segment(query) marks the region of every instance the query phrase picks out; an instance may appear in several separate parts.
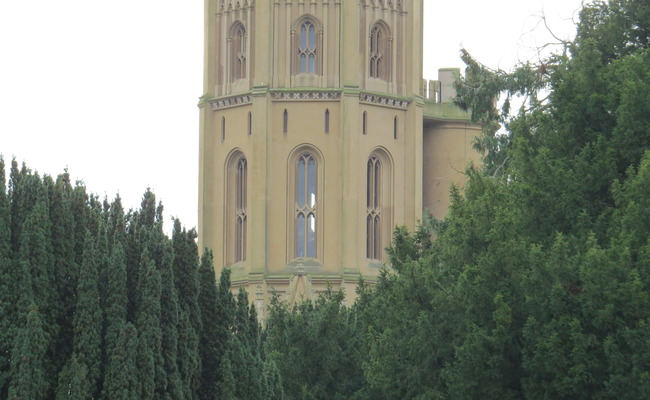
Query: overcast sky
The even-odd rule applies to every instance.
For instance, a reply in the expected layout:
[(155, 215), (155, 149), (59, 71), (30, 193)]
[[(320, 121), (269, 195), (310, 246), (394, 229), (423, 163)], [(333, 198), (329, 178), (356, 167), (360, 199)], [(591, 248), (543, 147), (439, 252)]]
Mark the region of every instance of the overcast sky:
[[(198, 97), (202, 94), (203, 0), (114, 0), (110, 2), (91, 0), (1, 0), (0, 5), (0, 152), (8, 163), (12, 157), (43, 174), (57, 175), (67, 167), (75, 180), (83, 180), (90, 191), (112, 199), (118, 191), (126, 208), (138, 207), (144, 188), (151, 187), (165, 206), (166, 230), (170, 229), (170, 217), (179, 217), (185, 226), (197, 225), (198, 159)], [(424, 78), (436, 80), (438, 68), (463, 67), (458, 55), (462, 46), (488, 66), (508, 69), (519, 60), (536, 58), (535, 47), (553, 40), (543, 26), (536, 29), (543, 11), (551, 29), (562, 38), (572, 39), (581, 1), (577, 0), (425, 0)]]

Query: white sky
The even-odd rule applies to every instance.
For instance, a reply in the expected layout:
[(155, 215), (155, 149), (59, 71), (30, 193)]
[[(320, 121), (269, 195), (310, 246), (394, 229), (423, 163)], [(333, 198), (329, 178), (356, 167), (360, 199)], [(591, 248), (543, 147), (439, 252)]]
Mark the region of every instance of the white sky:
[[(1, 0), (0, 5), (0, 152), (8, 164), (13, 156), (34, 170), (56, 176), (67, 167), (74, 180), (83, 180), (90, 191), (113, 199), (118, 191), (126, 208), (136, 208), (146, 187), (151, 187), (165, 207), (166, 231), (171, 229), (170, 217), (179, 217), (187, 227), (197, 226), (198, 160), (198, 97), (202, 94), (203, 0), (115, 0), (107, 3), (94, 0)], [(556, 36), (571, 39), (581, 0), (425, 0), (424, 78), (436, 80), (438, 67), (464, 67), (458, 56), (461, 45), (487, 66), (509, 69), (517, 60), (535, 58), (534, 47), (552, 40), (543, 27), (535, 28), (543, 10)]]

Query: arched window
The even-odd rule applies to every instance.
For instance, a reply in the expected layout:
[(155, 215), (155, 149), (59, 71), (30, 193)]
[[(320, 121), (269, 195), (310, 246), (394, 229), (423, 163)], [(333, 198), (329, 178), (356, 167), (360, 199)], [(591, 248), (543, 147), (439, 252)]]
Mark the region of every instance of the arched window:
[(223, 116), (221, 122), (221, 140), (222, 142), (225, 140), (226, 134), (226, 123), (225, 116)]
[(247, 134), (250, 135), (252, 134), (252, 114), (249, 110), (248, 114), (247, 125)]
[(317, 258), (317, 252), (318, 190), (318, 165), (316, 157), (307, 151), (299, 155), (296, 161), (295, 168), (295, 210), (294, 214), (295, 224), (295, 236), (294, 257), (300, 257)]
[(236, 178), (235, 223), (236, 227), (235, 232), (235, 262), (245, 261), (246, 257), (246, 245), (247, 223), (247, 202), (246, 198), (247, 194), (247, 162), (245, 157), (241, 157), (237, 163)]
[(291, 31), (291, 74), (307, 74), (322, 75), (322, 66), (324, 54), (323, 49), (323, 30), (318, 20), (309, 15), (305, 15), (296, 20)]
[(300, 24), (299, 33), (299, 45), (298, 49), (299, 67), (299, 73), (316, 73), (317, 42), (316, 31), (315, 24), (310, 20), (305, 20)]
[(367, 165), (367, 204), (366, 231), (367, 235), (366, 250), (366, 257), (370, 259), (380, 259), (382, 250), (381, 241), (381, 198), (382, 190), (381, 186), (382, 182), (382, 167), (380, 159), (374, 155), (369, 158)]
[(230, 43), (231, 45), (230, 51), (231, 63), (231, 81), (235, 81), (247, 77), (247, 53), (246, 32), (244, 27), (240, 22), (236, 22), (231, 31)]
[(227, 195), (226, 200), (225, 230), (226, 248), (226, 264), (232, 264), (246, 260), (247, 248), (247, 161), (245, 156), (239, 151), (235, 151), (228, 159), (226, 166), (226, 191)]
[(369, 76), (372, 78), (382, 79), (388, 81), (390, 78), (390, 54), (391, 50), (390, 45), (390, 41), (387, 27), (382, 23), (376, 23), (371, 30), (369, 41)]
[(389, 154), (383, 149), (376, 149), (368, 159), (367, 165), (366, 198), (367, 198), (365, 215), (366, 219), (366, 258), (374, 260), (381, 260), (383, 256), (383, 249), (387, 244), (387, 240), (390, 240), (392, 209), (392, 188), (391, 167), (392, 163)]

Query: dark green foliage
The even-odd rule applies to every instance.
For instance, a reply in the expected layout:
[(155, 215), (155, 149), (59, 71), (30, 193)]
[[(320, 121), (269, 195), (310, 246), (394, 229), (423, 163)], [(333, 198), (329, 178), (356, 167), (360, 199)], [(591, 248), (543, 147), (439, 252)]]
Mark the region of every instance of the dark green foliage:
[(217, 390), (217, 384), (220, 378), (220, 365), (226, 349), (225, 343), (219, 341), (225, 332), (227, 333), (228, 327), (223, 325), (223, 321), (219, 320), (217, 304), (217, 286), (213, 267), (211, 251), (206, 249), (202, 255), (199, 270), (199, 295), (198, 300), (201, 313), (201, 324), (202, 328), (199, 343), (199, 354), (202, 361), (202, 372), (198, 395), (198, 399), (213, 399)]
[(5, 169), (4, 159), (0, 156), (0, 398), (7, 397), (7, 392), (9, 379), (10, 357), (12, 337), (12, 322), (14, 318), (13, 308), (12, 304), (15, 304), (15, 291), (11, 281), (13, 263), (11, 256), (10, 206), (6, 188)]
[(157, 391), (161, 389), (162, 380), (160, 375), (165, 373), (162, 369), (164, 365), (161, 354), (162, 341), (160, 300), (161, 292), (160, 275), (146, 248), (142, 255), (138, 285), (138, 301), (136, 313), (136, 327), (138, 331), (138, 345), (137, 358), (138, 380), (140, 387), (140, 399), (152, 399), (156, 398)]
[(8, 400), (37, 400), (46, 399), (49, 387), (49, 383), (46, 376), (47, 362), (45, 356), (49, 341), (47, 333), (43, 327), (43, 319), (39, 310), (35, 304), (31, 304), (25, 312), (26, 316), (24, 325), (18, 329), (18, 333), (15, 339), (15, 344), (12, 352), (11, 373), (11, 380), (8, 391)]
[(274, 394), (279, 391), (268, 385), (277, 385), (281, 380), (285, 399), (351, 399), (362, 387), (363, 381), (362, 377), (359, 336), (352, 312), (343, 306), (344, 292), (330, 290), (314, 303), (308, 301), (300, 304), (292, 312), (276, 298), (272, 304), (267, 322), (265, 350), (269, 360), (277, 366), (280, 378), (267, 379), (267, 386)]
[[(94, 397), (98, 389), (98, 382), (100, 375), (102, 340), (102, 330), (103, 322), (99, 299), (97, 262), (98, 258), (93, 239), (88, 231), (86, 238), (85, 250), (76, 293), (77, 303), (73, 321), (74, 330), (73, 345), (73, 355), (60, 374), (57, 393), (57, 398), (77, 398), (81, 399)], [(74, 395), (69, 394), (73, 391)]]
[[(216, 398), (224, 375), (233, 383), (232, 388), (252, 399), (262, 396), (262, 366), (258, 325), (254, 309), (247, 307), (247, 298), (238, 306), (230, 292), (229, 270), (223, 274), (220, 289), (216, 284), (210, 255), (206, 253), (201, 270), (202, 278), (199, 286), (199, 269), (195, 230), (185, 230), (176, 220), (173, 239), (166, 238), (162, 228), (162, 207), (149, 189), (144, 194), (141, 209), (124, 213), (119, 196), (112, 203), (87, 194), (82, 184), (72, 185), (67, 171), (55, 180), (47, 176), (42, 178), (13, 161), (9, 186), (5, 185), (4, 164), (0, 157), (0, 371), (0, 398), (23, 399), (136, 399), (195, 400), (201, 380), (201, 363), (206, 366), (204, 398)], [(227, 351), (233, 351), (233, 361), (244, 368), (224, 374), (221, 365)], [(240, 334), (242, 346), (229, 350), (232, 338)], [(239, 310), (239, 334), (234, 327), (237, 306)], [(199, 334), (203, 345), (199, 354)], [(235, 386), (235, 378), (242, 381)]]
[(173, 251), (170, 242), (167, 242), (164, 248), (164, 252), (160, 271), (161, 275), (161, 319), (162, 341), (162, 354), (164, 358), (164, 369), (167, 381), (164, 390), (165, 398), (170, 400), (185, 399), (186, 397), (183, 392), (183, 387), (178, 369), (178, 359), (179, 319), (180, 312), (177, 293), (174, 287), (174, 283), (172, 266), (173, 260)]
[(119, 330), (115, 346), (111, 351), (106, 365), (106, 369), (103, 392), (103, 398), (114, 400), (130, 400), (139, 398), (140, 392), (140, 383), (138, 380), (138, 369), (136, 363), (136, 359), (138, 352), (138, 337), (136, 328), (130, 323), (125, 323)]

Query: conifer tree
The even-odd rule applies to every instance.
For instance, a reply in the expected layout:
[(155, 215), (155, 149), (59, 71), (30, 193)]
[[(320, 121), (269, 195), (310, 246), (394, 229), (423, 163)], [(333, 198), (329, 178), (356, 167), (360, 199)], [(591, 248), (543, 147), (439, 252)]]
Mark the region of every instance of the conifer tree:
[(263, 399), (268, 400), (280, 400), (284, 399), (284, 393), (279, 370), (275, 361), (271, 359), (267, 359), (263, 365), (263, 371), (264, 393)]
[(49, 382), (46, 369), (48, 361), (45, 356), (50, 341), (43, 326), (43, 320), (37, 306), (32, 303), (26, 310), (26, 319), (24, 324), (18, 331), (12, 353), (11, 370), (11, 381), (9, 386), (8, 395), (8, 400), (40, 400), (48, 398)]
[(73, 345), (73, 356), (69, 361), (59, 379), (57, 398), (61, 399), (69, 398), (70, 386), (77, 385), (74, 390), (77, 399), (91, 398), (96, 396), (101, 367), (102, 333), (103, 322), (99, 299), (97, 262), (98, 256), (93, 237), (87, 231), (83, 263), (80, 272), (76, 296), (77, 303), (73, 321), (74, 330)]
[(160, 386), (163, 363), (161, 352), (162, 343), (160, 298), (161, 292), (160, 274), (151, 258), (146, 247), (142, 255), (138, 285), (138, 301), (136, 315), (136, 321), (138, 332), (138, 348), (137, 357), (138, 379), (140, 386), (140, 392), (139, 399), (148, 400), (154, 399)]
[(7, 386), (9, 379), (10, 355), (12, 339), (14, 313), (12, 304), (15, 304), (13, 286), (10, 282), (12, 265), (11, 250), (10, 213), (10, 206), (7, 194), (4, 159), (0, 155), (0, 398), (7, 398)]
[(72, 324), (76, 298), (75, 291), (77, 284), (79, 266), (76, 262), (75, 249), (76, 248), (74, 218), (72, 207), (72, 188), (69, 175), (66, 171), (57, 178), (56, 182), (51, 189), (50, 212), (50, 217), (52, 229), (52, 242), (54, 270), (54, 283), (56, 290), (57, 298), (54, 304), (57, 308), (58, 322), (60, 330), (55, 347), (56, 351), (56, 359), (59, 368), (71, 356), (74, 331)]
[(139, 399), (141, 390), (138, 369), (136, 361), (139, 349), (137, 330), (131, 323), (125, 322), (119, 330), (115, 346), (110, 353), (105, 375), (103, 390), (103, 398), (113, 400), (128, 400)]
[(170, 242), (166, 240), (160, 273), (161, 273), (161, 318), (162, 340), (162, 353), (164, 360), (164, 369), (166, 373), (167, 379), (164, 398), (171, 400), (181, 400), (186, 398), (183, 390), (181, 378), (178, 369), (178, 361), (179, 313), (180, 313), (177, 294), (174, 286), (173, 269), (173, 250)]
[(178, 363), (182, 382), (186, 385), (188, 393), (187, 398), (194, 399), (198, 389), (201, 371), (200, 366), (200, 359), (198, 355), (199, 339), (201, 328), (201, 315), (198, 303), (199, 286), (198, 279), (198, 249), (195, 241), (197, 233), (193, 230), (187, 231), (183, 229), (179, 220), (175, 218), (172, 233), (172, 241), (174, 257), (173, 268), (173, 275), (178, 296), (181, 313), (181, 318), (179, 332), (179, 343), (183, 343), (179, 350)]
[(198, 399), (205, 400), (213, 399), (216, 392), (219, 378), (220, 361), (225, 349), (219, 347), (219, 337), (221, 325), (223, 321), (218, 320), (217, 303), (217, 288), (214, 269), (213, 268), (213, 259), (211, 250), (205, 249), (202, 256), (199, 271), (199, 295), (198, 300), (201, 313), (202, 328), (199, 343), (199, 354), (202, 366), (201, 371), (202, 371), (198, 394)]

